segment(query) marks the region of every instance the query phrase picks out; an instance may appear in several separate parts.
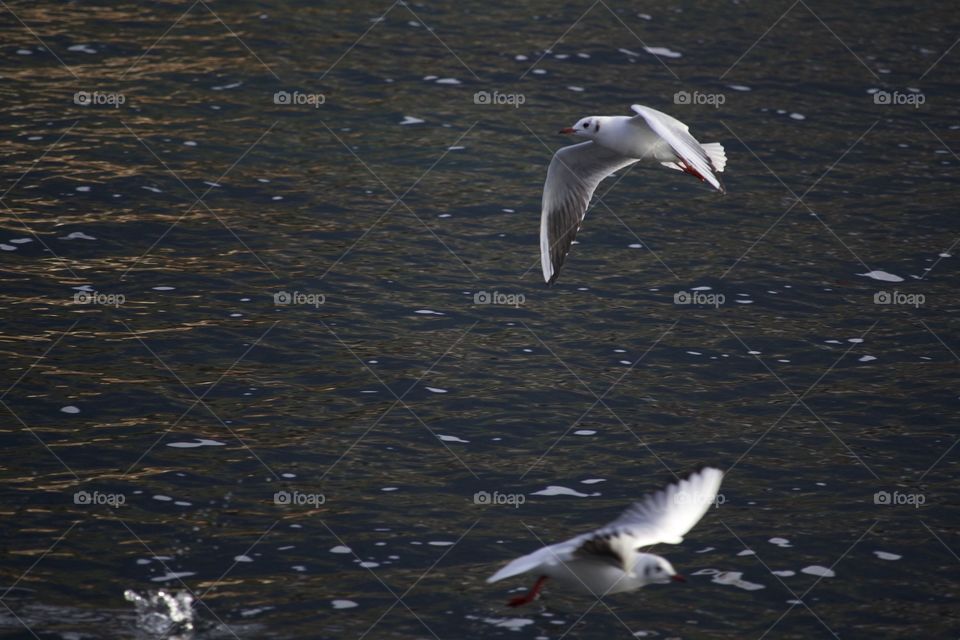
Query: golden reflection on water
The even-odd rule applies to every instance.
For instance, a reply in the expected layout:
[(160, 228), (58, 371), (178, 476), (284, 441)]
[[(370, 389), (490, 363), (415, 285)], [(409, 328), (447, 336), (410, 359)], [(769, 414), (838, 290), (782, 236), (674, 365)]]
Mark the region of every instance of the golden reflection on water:
[[(801, 206), (770, 228), (793, 202), (791, 195), (722, 125), (737, 133), (797, 194), (818, 178), (877, 116), (864, 89), (877, 83), (855, 64), (825, 66), (837, 51), (815, 24), (794, 28), (798, 61), (789, 87), (774, 45), (750, 56), (730, 79), (754, 90), (734, 93), (712, 79), (704, 83), (731, 96), (724, 110), (675, 109), (698, 133), (729, 145), (729, 195), (721, 199), (657, 169), (636, 169), (590, 213), (558, 287), (543, 288), (536, 264), (536, 232), (544, 167), (561, 141), (552, 133), (588, 108), (614, 112), (637, 100), (666, 107), (673, 92), (702, 76), (719, 77), (758, 25), (726, 7), (700, 7), (693, 25), (680, 11), (644, 27), (685, 54), (671, 63), (683, 80), (616, 50), (638, 46), (629, 33), (613, 33), (599, 8), (557, 52), (590, 51), (590, 62), (544, 58), (545, 73), (517, 79), (534, 60), (516, 61), (562, 33), (564, 7), (488, 7), (482, 15), (444, 6), (413, 7), (462, 58), (468, 70), (399, 7), (327, 75), (322, 76), (383, 7), (272, 6), (244, 2), (194, 7), (154, 48), (152, 44), (190, 5), (12, 7), (70, 67), (65, 69), (24, 30), (10, 30), (0, 89), (5, 181), (0, 240), (33, 239), (0, 254), (6, 388), (17, 380), (0, 433), (10, 449), (0, 480), (11, 499), (4, 511), (10, 557), (42, 558), (70, 521), (82, 524), (27, 577), (38, 603), (57, 604), (49, 584), (79, 583), (81, 608), (115, 607), (122, 589), (167, 571), (135, 560), (164, 554), (223, 610), (266, 605), (310, 608), (294, 622), (278, 612), (275, 626), (308, 635), (364, 632), (367, 609), (393, 598), (353, 560), (375, 558), (388, 584), (411, 585), (443, 552), (428, 541), (456, 540), (475, 520), (480, 522), (411, 597), (433, 625), (454, 608), (458, 617), (440, 637), (455, 636), (464, 615), (501, 616), (482, 581), (492, 564), (536, 546), (527, 525), (551, 540), (602, 521), (664, 474), (710, 460), (732, 464), (879, 318), (866, 346), (835, 367), (805, 400), (817, 416), (794, 407), (742, 463), (721, 517), (753, 540), (790, 530), (804, 543), (803, 556), (783, 556), (789, 567), (834, 559), (854, 520), (879, 517), (868, 503), (878, 484), (853, 451), (887, 482), (912, 484), (952, 439), (954, 360), (916, 320), (921, 318), (950, 345), (953, 301), (949, 261), (919, 282), (953, 224), (955, 170), (931, 139), (893, 148), (917, 133), (914, 123), (885, 120), (807, 199), (836, 236)], [(690, 632), (671, 615), (677, 606), (718, 622), (730, 637), (756, 625), (757, 600), (735, 591), (716, 596), (724, 614), (703, 613), (702, 593), (650, 592), (640, 623), (676, 635)], [(877, 282), (865, 280), (858, 255), (925, 291), (932, 303), (914, 316), (871, 305)], [(473, 492), (498, 489), (529, 494), (552, 484), (600, 488), (601, 497), (533, 500), (515, 514), (476, 507)], [(950, 586), (938, 570), (923, 586), (909, 570), (887, 577), (862, 564), (863, 579), (847, 592), (853, 603), (908, 585), (929, 600)], [(707, 519), (695, 534), (718, 549), (700, 556), (679, 548), (681, 564), (742, 569), (719, 519)], [(718, 309), (676, 309), (674, 291), (705, 284), (725, 293), (732, 302)], [(473, 92), (500, 87), (525, 93), (524, 109), (479, 110)], [(326, 94), (324, 108), (298, 111), (273, 105), (274, 91), (297, 88)], [(471, 300), (479, 289), (523, 292), (528, 302), (519, 309), (478, 308)], [(323, 508), (281, 509), (272, 500), (281, 487), (326, 494)], [(115, 511), (74, 504), (75, 490), (121, 491), (129, 504)], [(76, 106), (75, 91), (120, 91), (126, 102), (118, 109)], [(126, 297), (117, 308), (77, 304), (73, 295), (81, 285)], [(278, 307), (272, 296), (280, 290), (324, 293), (321, 307)], [(905, 545), (922, 568), (934, 562), (921, 542), (883, 531), (876, 546)], [(948, 500), (952, 465), (948, 460), (926, 480), (929, 496)], [(365, 615), (332, 619), (328, 601), (338, 597), (358, 599)], [(252, 563), (216, 579), (268, 529)], [(390, 631), (408, 638), (424, 630), (402, 619)], [(11, 585), (27, 566), (13, 561), (1, 572)], [(576, 611), (578, 601), (556, 593), (550, 605)], [(202, 437), (222, 446), (168, 447)], [(836, 618), (852, 615), (845, 604), (828, 602)], [(437, 85), (427, 75), (456, 78), (461, 85)], [(359, 557), (327, 552), (342, 541)], [(757, 350), (787, 389), (743, 345)], [(586, 435), (561, 435), (575, 420)], [(421, 125), (399, 126), (405, 115), (425, 119)], [(68, 51), (87, 42), (98, 54)]]

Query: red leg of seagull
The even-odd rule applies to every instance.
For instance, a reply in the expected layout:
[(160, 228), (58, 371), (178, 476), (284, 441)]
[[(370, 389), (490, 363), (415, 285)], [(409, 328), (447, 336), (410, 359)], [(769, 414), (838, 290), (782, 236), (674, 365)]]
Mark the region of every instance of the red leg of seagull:
[(540, 576), (530, 590), (525, 594), (511, 599), (507, 604), (511, 607), (517, 607), (526, 604), (528, 604), (536, 599), (543, 585), (548, 577), (546, 576)]
[(679, 160), (679, 164), (685, 173), (687, 173), (697, 178), (703, 183), (706, 179), (697, 171), (683, 160)]

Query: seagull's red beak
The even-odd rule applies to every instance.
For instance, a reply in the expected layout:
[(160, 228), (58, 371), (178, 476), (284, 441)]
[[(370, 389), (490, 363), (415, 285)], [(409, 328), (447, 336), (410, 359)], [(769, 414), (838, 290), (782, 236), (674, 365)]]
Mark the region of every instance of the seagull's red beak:
[(685, 577), (679, 574), (674, 574), (671, 578), (673, 581), (678, 582), (684, 583), (687, 581)]
[(568, 128), (564, 128), (559, 131), (560, 134), (572, 134), (574, 133), (574, 129), (570, 127), (566, 127)]

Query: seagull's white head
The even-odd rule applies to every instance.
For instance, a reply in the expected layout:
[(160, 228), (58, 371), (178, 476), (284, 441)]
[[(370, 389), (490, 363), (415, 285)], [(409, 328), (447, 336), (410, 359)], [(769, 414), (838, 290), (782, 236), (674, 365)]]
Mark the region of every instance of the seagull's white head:
[(561, 129), (559, 133), (576, 135), (594, 139), (602, 128), (607, 118), (603, 116), (590, 116), (581, 119), (572, 127)]
[(638, 554), (638, 558), (634, 566), (634, 573), (638, 576), (642, 578), (648, 583), (667, 583), (671, 581), (686, 582), (685, 578), (677, 573), (671, 563), (664, 558), (653, 554), (644, 554)]

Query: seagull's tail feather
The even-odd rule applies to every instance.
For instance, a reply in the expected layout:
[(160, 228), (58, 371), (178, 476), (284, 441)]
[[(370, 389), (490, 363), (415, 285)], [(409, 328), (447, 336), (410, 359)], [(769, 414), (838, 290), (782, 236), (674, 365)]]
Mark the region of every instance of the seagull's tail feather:
[(721, 143), (706, 143), (700, 145), (708, 156), (713, 167), (718, 173), (723, 172), (727, 162), (727, 160), (724, 148)]
[[(723, 172), (727, 162), (725, 151), (721, 143), (707, 143), (701, 145), (704, 151), (707, 155), (713, 167), (717, 173)], [(663, 166), (680, 171), (685, 169), (675, 162), (661, 162)]]

